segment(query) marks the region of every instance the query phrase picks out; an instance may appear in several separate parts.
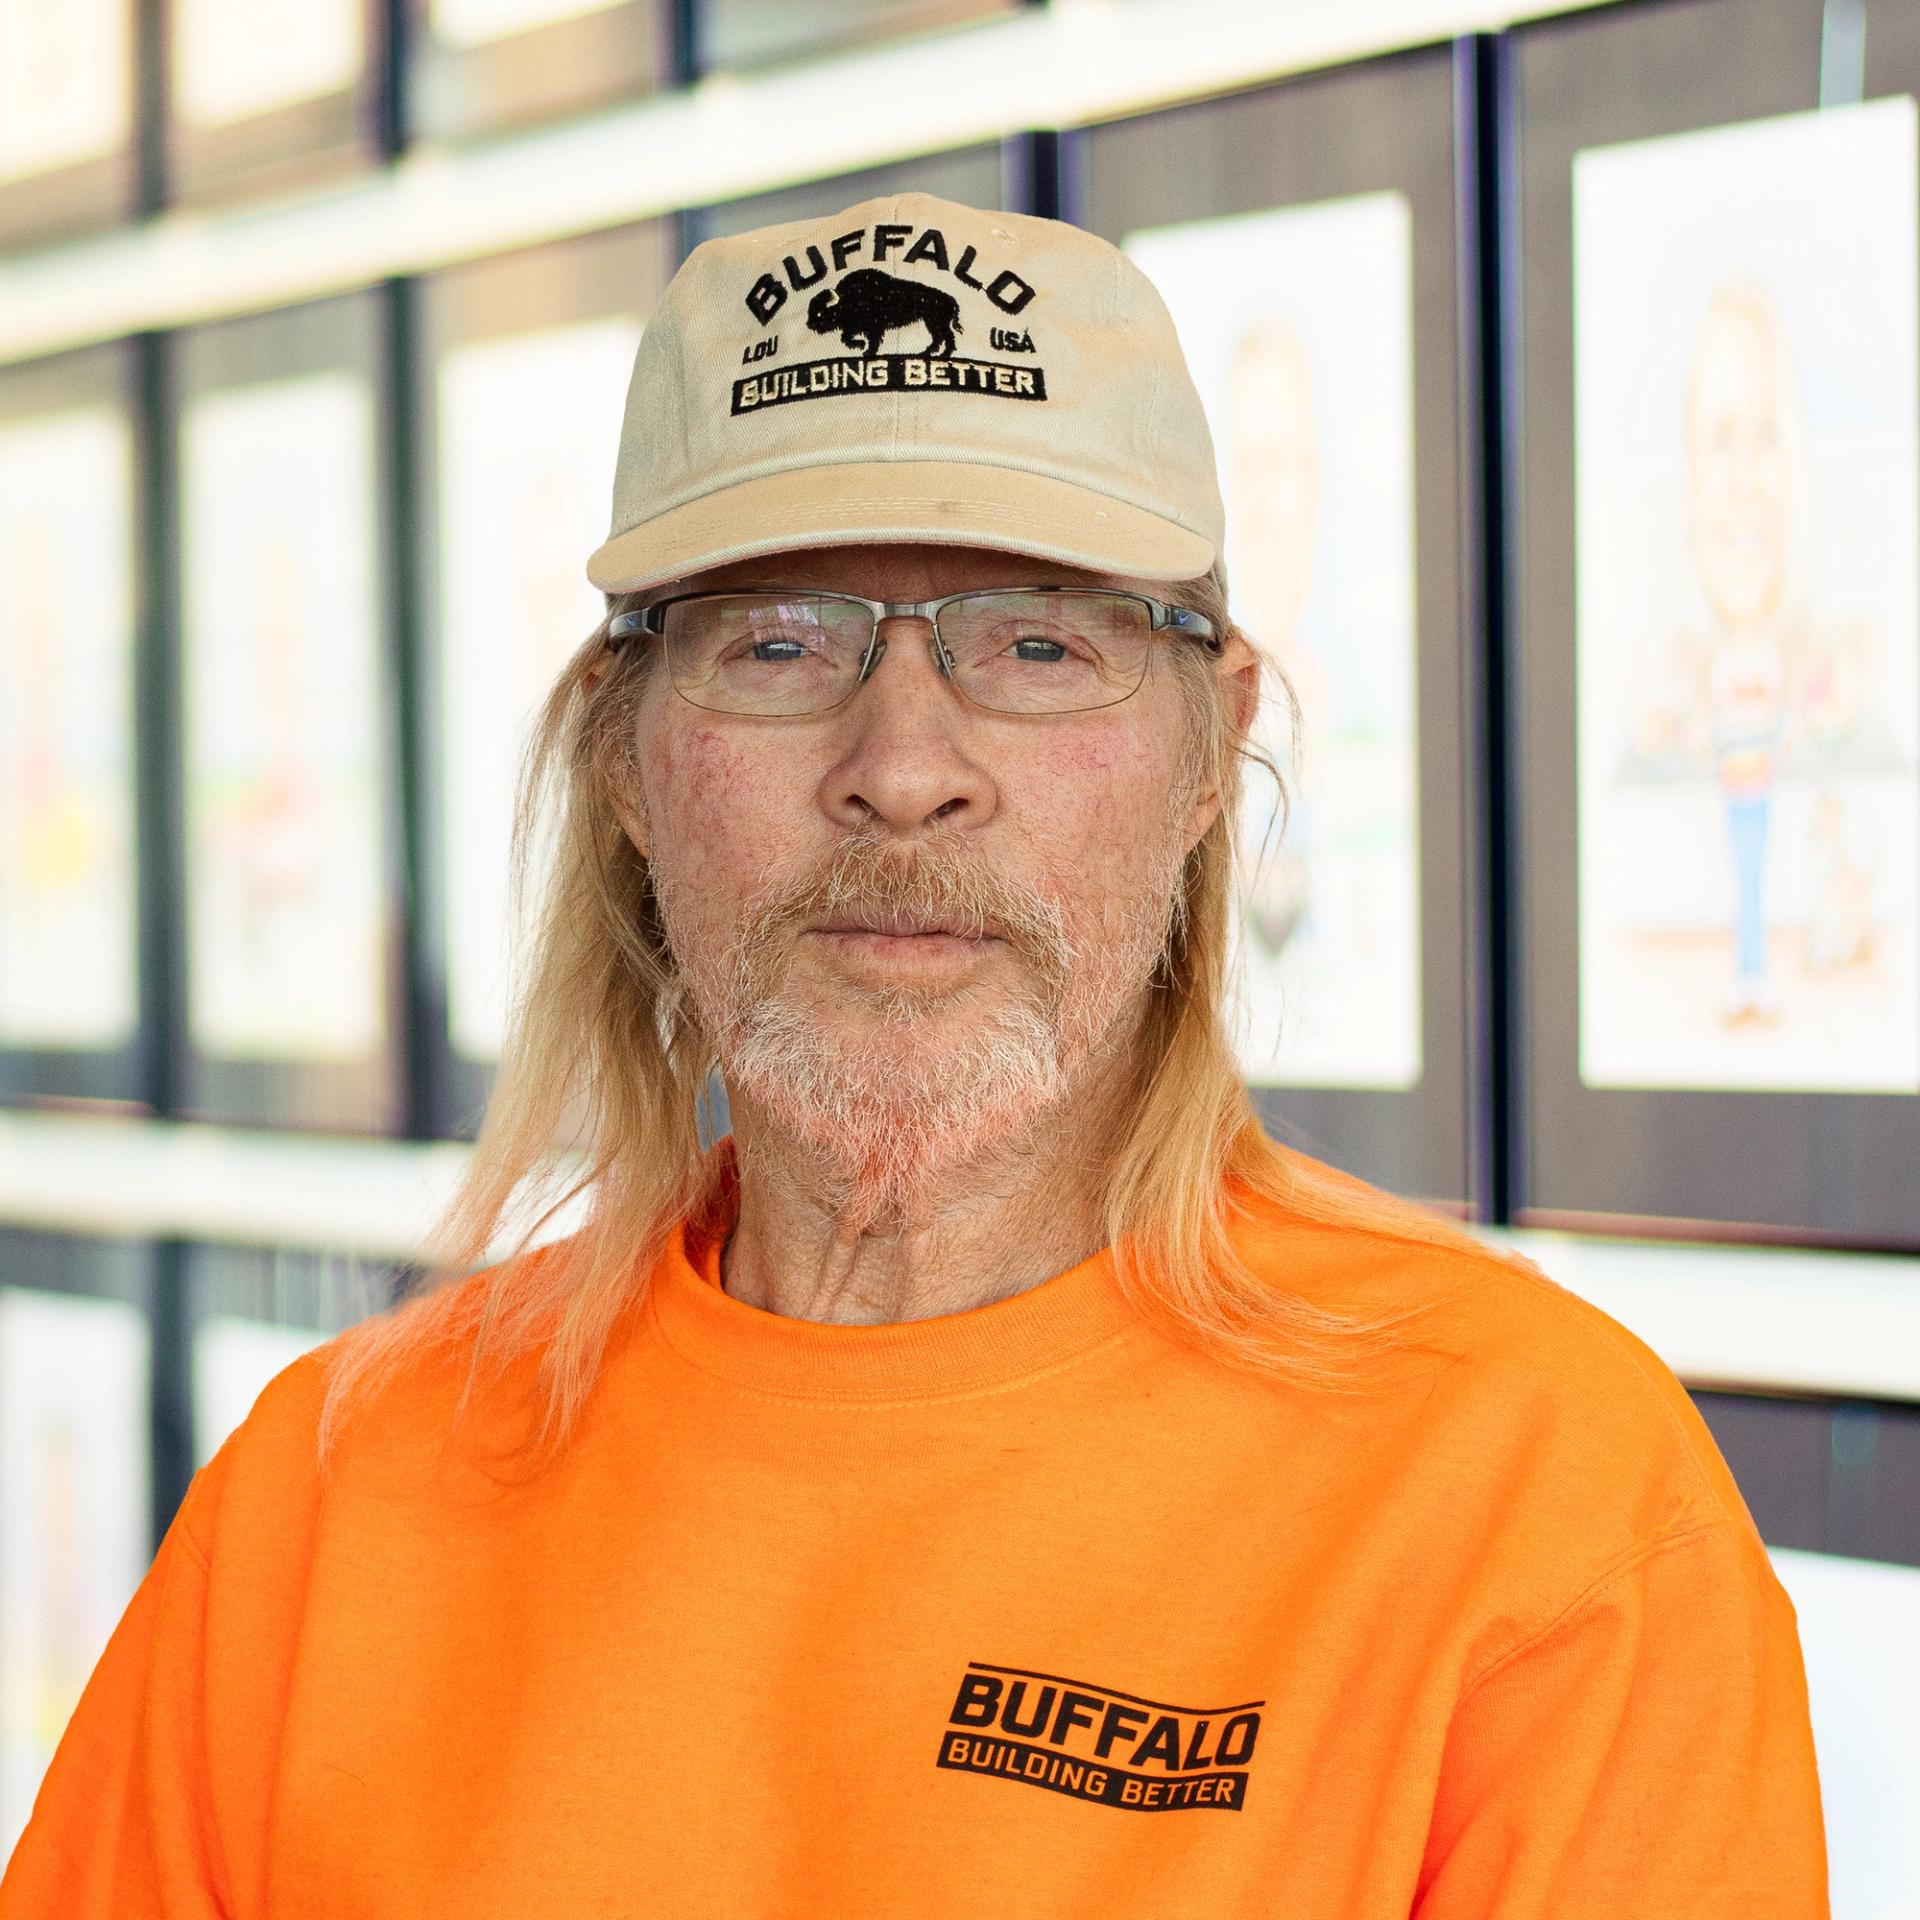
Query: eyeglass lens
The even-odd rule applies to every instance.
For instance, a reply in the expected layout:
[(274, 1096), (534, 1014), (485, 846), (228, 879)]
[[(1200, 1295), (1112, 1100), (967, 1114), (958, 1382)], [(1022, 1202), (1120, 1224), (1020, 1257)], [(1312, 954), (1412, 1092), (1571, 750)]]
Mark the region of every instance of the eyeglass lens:
[[(952, 601), (937, 615), (937, 630), (961, 692), (983, 708), (1016, 713), (1079, 711), (1118, 703), (1139, 688), (1153, 643), (1149, 609), (1137, 598), (1091, 589), (1061, 593), (983, 592)], [(873, 614), (860, 603), (825, 595), (744, 593), (702, 596), (672, 603), (665, 611), (663, 635), (672, 682), (687, 699), (709, 709), (761, 715), (794, 715), (827, 710), (852, 694), (873, 634)]]

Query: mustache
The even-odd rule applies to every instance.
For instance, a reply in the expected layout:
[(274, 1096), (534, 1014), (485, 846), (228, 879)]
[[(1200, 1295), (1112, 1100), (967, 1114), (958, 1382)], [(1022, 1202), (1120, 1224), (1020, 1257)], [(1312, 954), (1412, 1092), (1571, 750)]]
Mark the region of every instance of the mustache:
[(763, 960), (785, 949), (803, 930), (820, 925), (916, 926), (1006, 941), (1032, 968), (1051, 981), (1065, 978), (1075, 958), (1059, 905), (1036, 889), (995, 871), (957, 830), (948, 829), (908, 844), (883, 833), (856, 829), (810, 872), (750, 906), (742, 944)]

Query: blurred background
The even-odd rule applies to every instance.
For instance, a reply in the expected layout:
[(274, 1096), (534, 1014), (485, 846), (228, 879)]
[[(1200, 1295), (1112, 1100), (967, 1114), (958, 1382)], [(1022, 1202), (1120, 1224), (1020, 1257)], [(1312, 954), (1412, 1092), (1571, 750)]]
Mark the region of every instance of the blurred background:
[(583, 564), (606, 530), (626, 379), (653, 301), (693, 244), (901, 188), (1078, 222), (1126, 248), (1166, 296), (1216, 433), (1235, 613), (1295, 681), (1306, 714), (1291, 825), (1246, 888), (1242, 1055), (1276, 1134), (1512, 1242), (1646, 1339), (1687, 1383), (1728, 1458), (1800, 1615), (1842, 1920), (1919, 1914), (1920, 1710), (1920, 9), (1907, 0), (1244, 0), (0, 0), (0, 1860), (16, 1839), (75, 1699), (194, 1473), (295, 1354), (390, 1303), (482, 1113), (502, 1028), (512, 770), (533, 702), (603, 611)]

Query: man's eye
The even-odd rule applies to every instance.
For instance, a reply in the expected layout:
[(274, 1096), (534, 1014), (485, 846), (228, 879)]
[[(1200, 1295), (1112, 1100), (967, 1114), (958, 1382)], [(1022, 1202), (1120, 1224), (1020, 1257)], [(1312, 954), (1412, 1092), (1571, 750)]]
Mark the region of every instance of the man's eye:
[(766, 639), (750, 644), (749, 656), (758, 661), (769, 662), (789, 661), (805, 657), (808, 651), (806, 643), (791, 639)]
[(1063, 644), (1050, 639), (1028, 636), (1015, 641), (1012, 651), (1017, 659), (1038, 663), (1055, 663), (1067, 657), (1067, 650)]

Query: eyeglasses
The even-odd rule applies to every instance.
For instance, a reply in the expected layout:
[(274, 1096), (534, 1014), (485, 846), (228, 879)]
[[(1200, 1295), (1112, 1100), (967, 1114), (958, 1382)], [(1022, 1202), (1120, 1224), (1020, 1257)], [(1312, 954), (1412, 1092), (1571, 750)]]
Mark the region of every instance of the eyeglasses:
[(930, 646), (938, 668), (964, 697), (979, 707), (1002, 713), (1067, 713), (1119, 704), (1136, 691), (1146, 675), (1157, 634), (1191, 637), (1217, 656), (1224, 645), (1207, 615), (1132, 592), (1049, 586), (1007, 590), (977, 590), (906, 604), (814, 591), (699, 592), (675, 596), (618, 616), (607, 627), (611, 645), (639, 633), (662, 639), (672, 684), (692, 705), (744, 715), (794, 716), (824, 713), (845, 702), (872, 673), (887, 649), (878, 627), (882, 617), (914, 616), (931, 621)]

